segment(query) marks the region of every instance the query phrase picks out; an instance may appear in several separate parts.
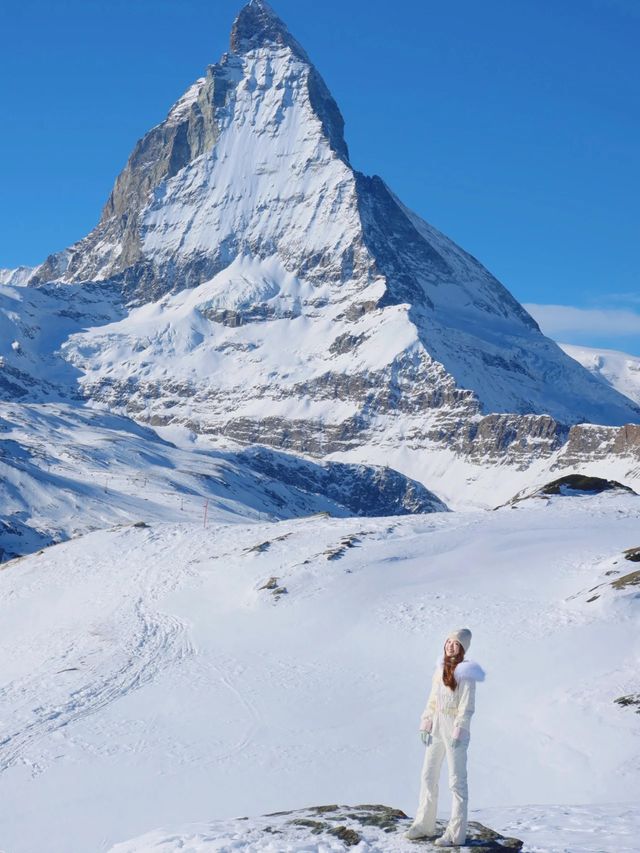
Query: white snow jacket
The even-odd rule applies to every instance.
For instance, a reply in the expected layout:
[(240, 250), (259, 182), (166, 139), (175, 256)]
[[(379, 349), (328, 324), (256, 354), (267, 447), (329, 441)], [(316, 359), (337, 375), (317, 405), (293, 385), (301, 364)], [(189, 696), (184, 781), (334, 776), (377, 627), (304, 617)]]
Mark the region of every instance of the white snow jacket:
[(453, 718), (453, 726), (468, 732), (470, 728), (470, 721), (475, 709), (475, 688), (476, 682), (482, 682), (485, 678), (485, 672), (479, 664), (470, 660), (464, 660), (455, 667), (454, 674), (457, 685), (454, 691), (444, 684), (442, 679), (444, 659), (441, 655), (438, 661), (433, 675), (430, 695), (420, 721), (420, 730), (428, 730), (437, 714), (443, 714)]

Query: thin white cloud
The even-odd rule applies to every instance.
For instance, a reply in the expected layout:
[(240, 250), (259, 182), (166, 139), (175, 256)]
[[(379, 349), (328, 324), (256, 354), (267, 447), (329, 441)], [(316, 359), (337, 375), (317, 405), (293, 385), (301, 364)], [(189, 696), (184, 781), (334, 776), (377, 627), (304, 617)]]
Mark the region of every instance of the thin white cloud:
[(619, 293), (616, 293), (604, 295), (602, 301), (606, 301), (607, 303), (620, 304), (624, 304), (633, 306), (640, 303), (640, 293), (636, 292), (631, 293), (629, 292), (623, 292)]
[(583, 308), (561, 305), (524, 304), (524, 306), (539, 324), (544, 334), (556, 339), (573, 335), (586, 335), (620, 337), (640, 335), (640, 313), (627, 309)]

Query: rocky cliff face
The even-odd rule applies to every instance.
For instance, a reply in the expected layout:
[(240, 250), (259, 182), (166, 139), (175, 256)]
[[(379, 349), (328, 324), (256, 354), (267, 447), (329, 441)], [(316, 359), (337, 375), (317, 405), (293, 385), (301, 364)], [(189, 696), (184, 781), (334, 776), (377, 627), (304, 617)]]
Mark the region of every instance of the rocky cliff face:
[[(340, 111), (306, 53), (264, 0), (251, 0), (234, 23), (229, 52), (186, 92), (163, 121), (138, 143), (111, 193), (97, 227), (82, 241), (44, 263), (30, 277), (30, 289), (98, 286), (113, 295), (112, 322), (78, 324), (58, 345), (85, 396), (154, 425), (182, 424), (197, 432), (292, 450), (319, 457), (385, 447), (395, 454), (446, 449), (478, 466), (503, 461), (523, 469), (536, 459), (575, 458), (579, 444), (591, 458), (599, 458), (604, 445), (590, 445), (590, 432), (571, 425), (588, 422), (615, 427), (640, 420), (639, 406), (592, 375), (542, 334), (533, 319), (480, 263), (402, 205), (380, 178), (361, 175), (351, 168)], [(635, 445), (605, 429), (611, 452), (635, 454)]]

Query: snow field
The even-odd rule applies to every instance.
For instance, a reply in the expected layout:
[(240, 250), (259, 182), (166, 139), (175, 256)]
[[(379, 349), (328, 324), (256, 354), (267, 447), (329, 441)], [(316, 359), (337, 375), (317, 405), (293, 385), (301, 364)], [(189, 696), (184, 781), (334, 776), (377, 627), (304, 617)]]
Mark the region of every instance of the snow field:
[[(470, 750), (471, 809), (503, 809), (505, 824), (489, 823), (500, 832), (521, 818), (520, 837), (535, 841), (534, 813), (521, 805), (581, 803), (587, 808), (628, 801), (640, 778), (640, 751), (636, 715), (613, 700), (638, 689), (638, 611), (632, 588), (587, 604), (582, 593), (602, 580), (602, 568), (625, 549), (637, 545), (639, 508), (635, 497), (558, 498), (550, 511), (536, 508), (385, 519), (301, 519), (276, 523), (213, 524), (211, 528), (172, 523), (100, 531), (9, 564), (0, 573), (0, 665), (5, 676), (0, 695), (0, 794), (3, 803), (2, 838), (8, 853), (81, 853), (104, 850), (153, 829), (337, 802), (380, 802), (414, 813), (422, 753), (416, 729), (442, 639), (451, 628), (467, 624), (475, 634), (469, 656), (488, 669), (488, 681), (479, 687)], [(216, 840), (193, 850), (276, 850)], [(631, 825), (619, 806), (617, 844)], [(272, 577), (286, 593), (262, 589)], [(560, 810), (554, 810), (551, 827), (561, 824)], [(291, 850), (342, 849), (292, 846)], [(442, 814), (446, 813), (447, 795), (443, 784)]]

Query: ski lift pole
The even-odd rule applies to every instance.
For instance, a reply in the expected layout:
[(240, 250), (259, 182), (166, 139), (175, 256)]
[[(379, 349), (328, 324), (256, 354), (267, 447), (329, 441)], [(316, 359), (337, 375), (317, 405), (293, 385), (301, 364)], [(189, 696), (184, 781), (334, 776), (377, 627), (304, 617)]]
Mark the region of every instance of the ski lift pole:
[(207, 525), (208, 507), (209, 503), (209, 499), (206, 499), (204, 505), (204, 511), (203, 526), (206, 530)]

